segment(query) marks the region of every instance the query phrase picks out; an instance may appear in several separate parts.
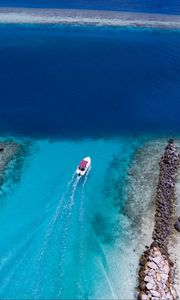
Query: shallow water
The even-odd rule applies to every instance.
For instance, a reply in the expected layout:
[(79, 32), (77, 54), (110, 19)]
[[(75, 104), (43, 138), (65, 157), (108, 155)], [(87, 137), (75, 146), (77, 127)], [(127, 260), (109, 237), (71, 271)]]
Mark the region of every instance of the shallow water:
[[(117, 205), (117, 195), (119, 204), (123, 201), (123, 184), (130, 161), (137, 146), (143, 143), (143, 139), (136, 140), (128, 138), (120, 138), (106, 140), (58, 141), (38, 140), (32, 144), (31, 152), (25, 159), (21, 180), (11, 192), (7, 194), (1, 206), (0, 215), (0, 240), (3, 241), (0, 251), (0, 279), (1, 283), (0, 298), (26, 298), (95, 299), (116, 299), (123, 295), (125, 298), (132, 297), (134, 293), (133, 287), (127, 290), (123, 288), (126, 283), (122, 281), (119, 286), (119, 278), (123, 277), (126, 242), (126, 238), (130, 233), (130, 222)], [(74, 171), (79, 160), (88, 154), (92, 159), (92, 168), (85, 178), (75, 177)], [(122, 251), (117, 251), (116, 243), (118, 244)], [(118, 263), (118, 275), (116, 271), (117, 265), (114, 260)], [(133, 251), (130, 246), (128, 252)], [(131, 267), (127, 265), (126, 270)]]

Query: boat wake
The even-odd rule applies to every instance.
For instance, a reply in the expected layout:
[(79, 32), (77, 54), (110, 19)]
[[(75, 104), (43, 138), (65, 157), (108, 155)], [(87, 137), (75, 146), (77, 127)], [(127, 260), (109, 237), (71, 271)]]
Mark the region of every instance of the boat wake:
[(71, 186), (75, 180), (76, 179), (76, 175), (74, 172), (73, 174), (65, 189), (65, 191), (60, 200), (57, 206), (54, 214), (50, 222), (49, 223), (48, 228), (45, 235), (43, 243), (38, 260), (39, 260), (39, 263), (43, 257), (48, 245), (48, 242), (52, 233), (56, 223), (58, 219), (59, 218), (60, 218), (62, 211), (62, 207), (69, 190)]
[(80, 197), (79, 216), (79, 237), (80, 235), (79, 244), (79, 269), (81, 273), (77, 281), (78, 298), (80, 299), (84, 299), (87, 293), (84, 291), (88, 291), (88, 283), (86, 277), (87, 279), (83, 266), (84, 266), (86, 257), (85, 258), (85, 254), (84, 235), (83, 237), (84, 231), (84, 225), (85, 213), (84, 209), (85, 191), (85, 187), (91, 170), (91, 166), (90, 166), (83, 180), (82, 188)]
[[(74, 173), (69, 181), (61, 198), (48, 225), (43, 241), (42, 245), (37, 261), (36, 284), (34, 290), (33, 295), (39, 297), (40, 287), (40, 275), (42, 272), (41, 268), (45, 261), (46, 256), (48, 255), (50, 244), (55, 235), (59, 239), (57, 240), (60, 245), (58, 256), (59, 264), (57, 261), (59, 273), (59, 277), (58, 281), (62, 281), (64, 275), (65, 267), (65, 262), (66, 250), (70, 247), (69, 244), (71, 244), (71, 234), (70, 234), (72, 226), (72, 219), (79, 220), (78, 221), (82, 229), (84, 218), (84, 206), (85, 188), (90, 171), (89, 168), (84, 177), (79, 177)], [(62, 294), (60, 289), (58, 292), (58, 297)], [(81, 180), (82, 184), (79, 190), (78, 187)], [(79, 193), (76, 196), (77, 188)], [(76, 214), (78, 214), (78, 218), (76, 218)], [(76, 202), (76, 208), (74, 208)]]
[[(85, 188), (89, 175), (91, 169), (90, 167), (84, 177), (80, 177), (78, 176), (75, 181), (72, 188), (70, 198), (70, 202), (68, 206), (69, 213), (67, 214), (65, 219), (66, 219), (65, 227), (63, 231), (63, 235), (61, 237), (60, 261), (59, 263), (60, 277), (60, 283), (62, 283), (65, 275), (65, 259), (72, 241), (70, 239), (70, 231), (72, 231), (73, 223), (72, 219), (75, 217), (74, 222), (78, 220), (78, 224), (76, 224), (76, 229), (78, 228), (79, 229), (78, 236), (76, 240), (76, 246), (78, 246), (76, 250), (78, 251), (79, 255), (79, 269), (83, 269), (81, 267), (83, 263), (84, 259), (84, 249), (82, 239), (83, 241), (82, 236), (84, 220), (84, 206), (85, 192)], [(77, 186), (80, 180), (82, 181), (82, 185), (78, 195), (79, 197), (76, 199), (77, 205), (76, 209), (73, 212), (73, 208), (75, 199), (75, 195), (77, 188)], [(62, 298), (62, 291), (63, 289), (62, 284), (61, 286), (58, 293), (58, 297)], [(79, 291), (81, 291), (82, 287), (77, 277), (77, 284), (76, 284)], [(72, 235), (72, 239), (74, 238)]]

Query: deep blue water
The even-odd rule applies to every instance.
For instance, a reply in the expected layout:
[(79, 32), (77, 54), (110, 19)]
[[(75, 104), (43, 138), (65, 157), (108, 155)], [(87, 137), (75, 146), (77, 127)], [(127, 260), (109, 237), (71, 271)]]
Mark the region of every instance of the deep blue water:
[(133, 11), (137, 12), (139, 11), (144, 12), (155, 13), (178, 14), (180, 14), (180, 4), (179, 0), (121, 0), (66, 0), (0, 0), (0, 6), (9, 6), (32, 7), (42, 7), (65, 8), (73, 8), (96, 9), (112, 10), (129, 11)]
[(180, 31), (147, 30), (92, 28), (78, 26), (74, 27), (8, 26), (0, 26), (0, 129), (2, 133), (54, 136), (91, 136), (89, 137), (112, 135), (121, 133), (152, 132), (164, 132), (169, 134), (180, 130), (180, 108), (179, 104), (180, 94)]

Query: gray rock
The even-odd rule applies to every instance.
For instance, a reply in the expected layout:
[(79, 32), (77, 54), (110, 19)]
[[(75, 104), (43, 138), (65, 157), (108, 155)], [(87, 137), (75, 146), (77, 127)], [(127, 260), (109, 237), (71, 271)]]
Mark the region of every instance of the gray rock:
[(154, 261), (149, 261), (147, 264), (147, 266), (151, 269), (157, 270), (156, 269), (158, 268), (156, 263), (152, 262)]
[(154, 290), (151, 290), (151, 292), (152, 296), (156, 297), (160, 297), (161, 296), (160, 293)]
[(140, 299), (143, 300), (148, 300), (149, 299), (148, 295), (143, 292), (140, 294)]
[(149, 282), (146, 284), (146, 288), (149, 290), (152, 290), (153, 289), (155, 285), (154, 280), (153, 282)]
[(174, 227), (179, 233), (180, 231), (180, 223), (179, 218), (174, 225)]
[(152, 282), (153, 279), (149, 276), (147, 274), (144, 279), (145, 282)]
[(162, 257), (160, 256), (155, 256), (157, 257), (152, 257), (152, 261), (156, 263), (158, 266), (162, 260)]
[(168, 274), (164, 273), (161, 274), (161, 279), (162, 283), (166, 283), (166, 282), (168, 278)]
[(173, 300), (173, 297), (169, 291), (165, 296), (165, 299), (168, 300)]

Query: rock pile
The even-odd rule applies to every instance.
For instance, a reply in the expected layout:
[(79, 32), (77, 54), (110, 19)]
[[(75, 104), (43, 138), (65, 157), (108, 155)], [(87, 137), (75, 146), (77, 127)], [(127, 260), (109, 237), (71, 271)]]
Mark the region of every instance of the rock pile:
[(176, 300), (176, 292), (172, 285), (173, 281), (174, 274), (173, 265), (171, 261), (167, 257), (165, 254), (162, 254), (160, 249), (157, 245), (155, 246), (152, 245), (149, 249), (145, 251), (140, 261), (141, 267), (139, 273), (139, 294), (138, 299), (143, 300), (154, 300), (158, 299), (171, 300)]
[(171, 235), (173, 231), (173, 220), (175, 209), (175, 187), (177, 171), (179, 164), (180, 157), (178, 152), (174, 144), (173, 140), (169, 140), (168, 144), (166, 148), (163, 156), (160, 162), (160, 171), (158, 187), (157, 186), (156, 203), (155, 226), (153, 234), (153, 240), (157, 242), (161, 248), (167, 248), (168, 243)]
[(166, 146), (164, 154), (161, 159), (160, 164), (160, 171), (155, 204), (156, 204), (155, 223), (154, 229), (152, 237), (154, 241), (151, 245), (143, 254), (140, 260), (139, 283), (139, 288), (138, 299), (141, 300), (161, 299), (174, 300), (176, 299), (176, 292), (173, 287), (174, 269), (168, 253), (168, 246), (169, 240), (173, 232), (173, 224), (175, 209), (175, 187), (177, 171), (180, 160), (180, 156), (174, 144), (173, 140), (169, 140), (168, 145)]

